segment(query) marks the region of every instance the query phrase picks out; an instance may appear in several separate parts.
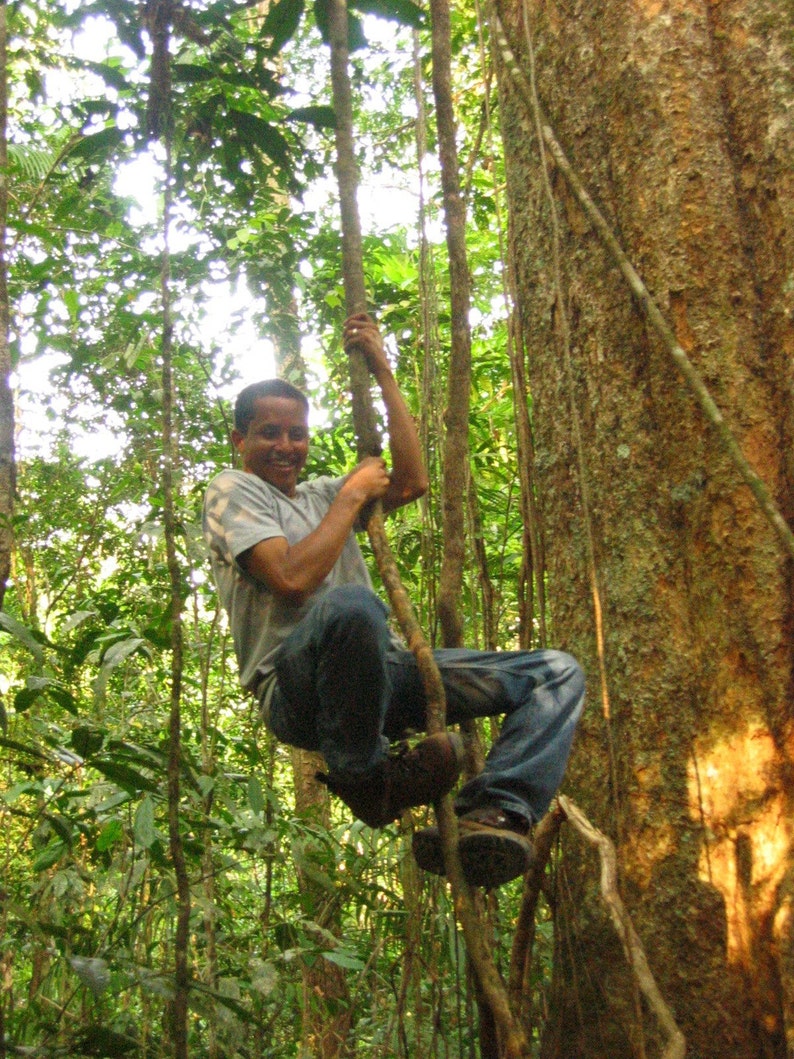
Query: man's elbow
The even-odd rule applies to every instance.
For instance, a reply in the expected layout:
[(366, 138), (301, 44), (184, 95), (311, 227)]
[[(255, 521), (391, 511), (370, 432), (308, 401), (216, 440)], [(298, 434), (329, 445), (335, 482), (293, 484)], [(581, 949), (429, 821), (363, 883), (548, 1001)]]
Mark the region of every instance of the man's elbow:
[(404, 483), (398, 494), (400, 506), (410, 503), (419, 499), (426, 494), (429, 488), (429, 480), (425, 474), (419, 477), (415, 477)]
[(294, 605), (300, 605), (304, 603), (312, 593), (313, 589), (311, 589), (297, 579), (282, 578), (276, 579), (271, 578), (266, 582), (273, 593), (277, 596), (284, 602)]
[(417, 500), (426, 494), (429, 488), (429, 478), (425, 475), (422, 476), (414, 481), (410, 500)]

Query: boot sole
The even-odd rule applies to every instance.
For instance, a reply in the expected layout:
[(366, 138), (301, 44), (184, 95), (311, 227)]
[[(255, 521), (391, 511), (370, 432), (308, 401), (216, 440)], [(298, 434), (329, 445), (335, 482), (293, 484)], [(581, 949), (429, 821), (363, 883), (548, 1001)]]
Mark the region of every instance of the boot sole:
[[(489, 889), (498, 887), (524, 874), (531, 865), (534, 858), (531, 842), (514, 832), (490, 828), (483, 828), (461, 834), (459, 841), (459, 853), (464, 876), (469, 885)], [(434, 827), (414, 834), (412, 844), (413, 854), (418, 865), (424, 870), (437, 875), (445, 875), (445, 870), (439, 832)]]

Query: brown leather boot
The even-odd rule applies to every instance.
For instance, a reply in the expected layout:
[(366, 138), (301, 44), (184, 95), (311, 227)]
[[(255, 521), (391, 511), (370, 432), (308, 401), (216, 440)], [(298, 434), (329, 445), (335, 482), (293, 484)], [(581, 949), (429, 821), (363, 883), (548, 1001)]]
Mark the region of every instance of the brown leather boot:
[(348, 806), (356, 817), (373, 828), (383, 827), (399, 817), (406, 808), (433, 803), (450, 791), (458, 778), (463, 760), (463, 741), (457, 733), (437, 733), (426, 738), (410, 749), (406, 743), (401, 745), (367, 774), (353, 781), (320, 773), (316, 776)]
[[(507, 813), (497, 806), (485, 806), (471, 811), (459, 817), (459, 853), (464, 876), (469, 885), (494, 888), (522, 875), (528, 870), (534, 859), (534, 849), (528, 836), (529, 824), (516, 815)], [(439, 875), (445, 874), (440, 835), (436, 826), (415, 833), (412, 842), (413, 853), (418, 865), (424, 870)]]

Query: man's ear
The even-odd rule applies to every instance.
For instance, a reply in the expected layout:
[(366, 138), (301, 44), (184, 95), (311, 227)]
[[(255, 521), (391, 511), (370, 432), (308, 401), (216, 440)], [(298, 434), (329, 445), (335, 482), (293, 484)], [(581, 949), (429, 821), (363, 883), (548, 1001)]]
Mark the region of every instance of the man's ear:
[(231, 439), (235, 448), (239, 452), (245, 439), (245, 435), (235, 428), (231, 432)]

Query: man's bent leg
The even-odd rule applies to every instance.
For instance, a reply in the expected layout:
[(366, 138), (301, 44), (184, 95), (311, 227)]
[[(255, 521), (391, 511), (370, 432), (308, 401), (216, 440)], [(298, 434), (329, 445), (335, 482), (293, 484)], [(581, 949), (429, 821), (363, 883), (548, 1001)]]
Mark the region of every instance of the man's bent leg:
[[(434, 652), (446, 692), (448, 724), (479, 717), (505, 715), (501, 733), (487, 756), (484, 771), (462, 789), (455, 803), (458, 814), (487, 805), (498, 805), (502, 810), (518, 815), (528, 824), (538, 821), (544, 814), (564, 775), (573, 735), (582, 710), (584, 695), (584, 678), (578, 663), (567, 653), (551, 650), (504, 652), (482, 652), (463, 649), (441, 649)], [(410, 652), (391, 652), (387, 657), (392, 693), (384, 728), (391, 739), (404, 728), (423, 729), (425, 722), (424, 694), (416, 663)]]
[[(500, 734), (487, 756), (482, 773), (462, 788), (456, 801), (456, 811), (461, 814), (487, 806), (498, 805), (504, 812), (517, 815), (530, 824), (541, 819), (563, 780), (575, 730), (583, 708), (585, 686), (582, 670), (571, 655), (555, 650), (491, 653), (483, 660), (480, 672), (487, 682), (500, 689), (498, 700), (505, 715)], [(450, 716), (458, 712), (454, 706)], [(455, 686), (456, 677), (449, 681)]]
[[(474, 717), (505, 713), (502, 732), (487, 757), (483, 772), (463, 787), (455, 803), (461, 826), (459, 850), (464, 873), (471, 885), (498, 886), (525, 872), (532, 861), (532, 847), (526, 835), (532, 823), (541, 818), (563, 779), (574, 731), (581, 713), (584, 696), (584, 678), (578, 663), (570, 656), (558, 651), (514, 652), (474, 652), (462, 650), (442, 650), (435, 653), (446, 691), (448, 721), (455, 722)], [(387, 717), (387, 727), (417, 723), (420, 696), (410, 660), (391, 658), (395, 695)], [(414, 854), (421, 867), (436, 874), (444, 871), (438, 830), (431, 827), (414, 835)]]
[(410, 749), (406, 747), (387, 757), (388, 741), (383, 734), (383, 721), (390, 688), (384, 657), (392, 642), (386, 622), (387, 609), (374, 593), (358, 586), (345, 586), (329, 593), (319, 601), (283, 644), (275, 663), (277, 683), (270, 709), (270, 727), (281, 740), (323, 753), (330, 773), (322, 777), (331, 791), (339, 796), (359, 819), (376, 828), (387, 825), (409, 807), (436, 800), (452, 788), (460, 772), (462, 746), (459, 737), (442, 734), (430, 737)]
[(388, 679), (384, 660), (390, 641), (384, 604), (373, 592), (361, 586), (343, 586), (327, 593), (287, 637), (275, 660), (277, 685), (271, 706), (270, 724), (277, 737), (291, 744), (322, 753), (332, 774), (358, 775), (374, 767), (385, 755), (388, 743), (381, 731), (388, 694)]

